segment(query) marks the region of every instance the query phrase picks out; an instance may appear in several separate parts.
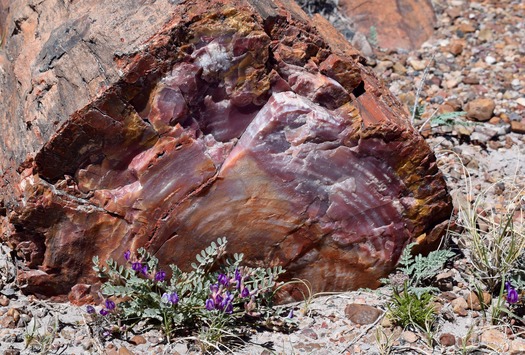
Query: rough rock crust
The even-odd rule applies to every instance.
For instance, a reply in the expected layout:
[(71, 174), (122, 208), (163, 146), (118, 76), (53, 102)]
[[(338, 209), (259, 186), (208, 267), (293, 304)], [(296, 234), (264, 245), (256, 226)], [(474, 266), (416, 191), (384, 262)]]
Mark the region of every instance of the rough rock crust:
[(405, 244), (416, 238), (423, 244), (437, 240), (451, 211), (450, 199), (430, 148), (410, 125), (399, 103), (363, 63), (364, 59), (319, 15), (309, 19), (296, 4), (278, 0), (216, 0), (207, 2), (189, 1), (138, 2), (126, 7), (118, 2), (92, 1), (61, 5), (53, 1), (12, 3), (7, 16), (7, 41), (1, 54), (0, 80), (6, 100), (0, 103), (2, 138), (0, 149), (2, 235), (26, 261), (27, 268), (18, 272), (25, 292), (57, 297), (70, 293), (70, 299), (88, 301), (89, 285), (96, 281), (90, 266), (92, 257), (121, 259), (125, 250), (144, 246), (160, 258), (162, 264), (175, 263), (186, 269), (197, 252), (219, 236), (229, 238), (231, 251), (244, 253), (251, 264), (265, 266), (281, 265), (289, 271), (287, 276), (307, 279), (315, 291), (331, 291), (378, 286), (378, 279), (392, 270)]

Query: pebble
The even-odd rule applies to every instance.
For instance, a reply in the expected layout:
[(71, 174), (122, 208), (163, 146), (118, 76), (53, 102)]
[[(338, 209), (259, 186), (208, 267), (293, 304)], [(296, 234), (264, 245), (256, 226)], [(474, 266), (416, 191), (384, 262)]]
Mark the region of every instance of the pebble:
[(508, 340), (506, 335), (500, 331), (492, 328), (484, 331), (481, 335), (480, 341), (485, 344), (488, 348), (498, 352), (506, 352), (509, 346), (508, 344)]
[(489, 55), (485, 57), (485, 62), (490, 65), (495, 64), (497, 61), (498, 60), (494, 57)]
[(516, 133), (525, 134), (525, 123), (522, 121), (516, 122), (518, 121), (512, 121), (511, 124), (511, 131)]
[(374, 323), (383, 313), (382, 311), (374, 307), (368, 305), (362, 304), (351, 303), (346, 306), (345, 311), (345, 315), (354, 323), (361, 325), (365, 325)]
[(1, 295), (0, 298), (0, 306), (1, 306), (5, 307), (9, 305), (10, 301), (8, 297), (4, 295)]
[(453, 41), (452, 41), (448, 48), (448, 51), (454, 55), (456, 56), (460, 55), (463, 51), (465, 46), (465, 41), (463, 40), (455, 40)]
[(495, 103), (493, 99), (487, 98), (479, 98), (469, 102), (466, 107), (467, 109), (467, 117), (474, 120), (481, 121), (486, 121), (490, 120), (493, 116), (495, 107)]
[(525, 354), (525, 340), (523, 339), (515, 339), (510, 343), (509, 352), (512, 355), (516, 355), (520, 354), (521, 355)]
[[(467, 295), (466, 299), (468, 307), (468, 309), (478, 311), (482, 309), (482, 304), (476, 292), (472, 291)], [(484, 299), (483, 304), (484, 304), (486, 308), (490, 301), (490, 296), (488, 293), (484, 292), (483, 297)]]
[(419, 337), (417, 334), (411, 331), (403, 331), (401, 334), (400, 338), (404, 341), (410, 343), (414, 343), (418, 341)]
[(147, 343), (146, 339), (142, 336), (140, 335), (135, 335), (130, 339), (130, 343), (137, 345), (143, 344)]
[(447, 347), (452, 346), (456, 344), (456, 341), (455, 336), (449, 333), (444, 333), (440, 335), (439, 340), (440, 344), (443, 346)]
[(6, 314), (7, 316), (12, 318), (16, 324), (20, 319), (20, 312), (15, 308), (10, 308)]
[(419, 71), (424, 71), (427, 66), (427, 61), (423, 60), (417, 60), (413, 59), (409, 61), (409, 63), (414, 70)]
[(456, 314), (463, 317), (467, 315), (468, 314), (467, 310), (468, 306), (467, 302), (463, 297), (459, 297), (452, 301), (451, 300), (451, 305), (454, 312)]

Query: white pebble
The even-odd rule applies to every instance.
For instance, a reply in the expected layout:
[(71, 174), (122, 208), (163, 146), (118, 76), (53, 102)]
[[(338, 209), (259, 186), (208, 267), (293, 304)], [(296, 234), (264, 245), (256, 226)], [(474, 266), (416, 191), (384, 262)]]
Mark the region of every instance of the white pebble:
[(496, 58), (492, 56), (488, 55), (485, 59), (485, 62), (490, 65), (494, 64), (495, 62), (496, 64)]

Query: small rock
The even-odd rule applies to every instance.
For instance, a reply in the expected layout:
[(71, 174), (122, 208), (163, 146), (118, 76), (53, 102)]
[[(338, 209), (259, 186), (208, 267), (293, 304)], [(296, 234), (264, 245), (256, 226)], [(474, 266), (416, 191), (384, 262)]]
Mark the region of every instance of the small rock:
[(401, 333), (401, 339), (409, 343), (414, 343), (419, 339), (418, 335), (411, 331), (405, 331)]
[(462, 23), (456, 28), (460, 31), (464, 33), (471, 33), (475, 32), (476, 28), (472, 25), (468, 23)]
[(520, 105), (525, 107), (525, 97), (521, 97), (517, 99), (516, 98), (516, 103), (518, 103)]
[(16, 324), (12, 317), (4, 317), (0, 318), (0, 328), (11, 329), (12, 329), (16, 328)]
[(451, 301), (457, 298), (457, 295), (455, 293), (448, 291), (447, 292), (443, 292), (441, 295), (441, 298), (445, 299), (443, 300)]
[(493, 37), (493, 32), (492, 30), (488, 28), (483, 28), (485, 29), (481, 29), (478, 33), (478, 39), (485, 42), (492, 41)]
[(456, 127), (455, 128), (458, 133), (459, 134), (465, 136), (471, 136), (474, 131), (474, 127), (472, 126), (467, 126), (459, 125)]
[(409, 61), (409, 63), (412, 67), (414, 70), (421, 71), (425, 69), (427, 65), (427, 62), (423, 60), (417, 60), (413, 59)]
[(468, 75), (463, 79), (463, 83), (465, 84), (472, 85), (478, 85), (480, 82), (479, 78), (476, 76), (472, 75)]
[(372, 47), (366, 36), (360, 32), (356, 32), (353, 38), (352, 39), (352, 45), (362, 53), (365, 57), (369, 57), (373, 56), (374, 52)]
[(130, 339), (130, 343), (134, 344), (135, 345), (139, 345), (147, 343), (146, 339), (142, 336), (140, 335), (135, 335)]
[(490, 65), (495, 64), (497, 61), (498, 60), (494, 57), (489, 55), (485, 57), (485, 62)]
[(520, 338), (514, 340), (510, 343), (509, 352), (512, 355), (525, 354), (525, 340)]
[(481, 304), (476, 292), (472, 291), (471, 291), (469, 295), (466, 298), (467, 304), (469, 309), (474, 310), (481, 310)]
[(381, 326), (384, 328), (390, 328), (394, 325), (392, 321), (389, 317), (384, 317), (381, 322)]
[(9, 305), (10, 301), (8, 297), (4, 295), (1, 295), (0, 298), (0, 306), (1, 306), (5, 307)]
[(119, 355), (117, 350), (114, 344), (111, 343), (106, 346), (105, 353), (107, 355)]
[(461, 297), (459, 297), (454, 300), (451, 303), (454, 313), (461, 316), (465, 316), (467, 315), (467, 311), (465, 310), (469, 307), (465, 299)]
[(448, 7), (446, 10), (447, 15), (452, 19), (455, 19), (461, 16), (462, 12), (461, 8), (456, 6), (452, 7)]
[(474, 119), (478, 121), (487, 121), (491, 119), (493, 115), (495, 107), (495, 103), (494, 100), (487, 98), (481, 98), (469, 102), (467, 105), (467, 118)]
[[(183, 342), (180, 342), (175, 344), (171, 344), (171, 346), (169, 346), (169, 354), (180, 355), (189, 353), (187, 344)], [(262, 355), (270, 355), (273, 353), (269, 352), (266, 348), (259, 354)], [(150, 353), (157, 352), (158, 346), (154, 346), (156, 347), (150, 347)]]
[(448, 51), (452, 54), (456, 56), (457, 56), (463, 52), (464, 46), (465, 41), (459, 40), (455, 40), (453, 41), (452, 41), (448, 48)]
[(450, 346), (454, 346), (456, 343), (456, 341), (455, 336), (449, 333), (444, 333), (439, 337), (439, 341), (441, 345), (446, 347)]
[(119, 348), (118, 355), (132, 355), (135, 354), (124, 346), (122, 346)]
[(495, 351), (502, 352), (507, 351), (508, 347), (508, 340), (506, 335), (496, 329), (488, 329), (482, 333), (480, 338), (481, 342), (485, 344), (489, 348)]
[(20, 312), (15, 308), (10, 308), (7, 313), (6, 315), (9, 317), (11, 317), (14, 321), (17, 324), (20, 319)]
[(23, 327), (27, 325), (31, 320), (31, 316), (30, 316), (27, 314), (21, 314), (20, 317), (18, 324), (18, 327)]
[(375, 69), (378, 73), (382, 73), (389, 69), (393, 67), (393, 62), (388, 60), (384, 60), (386, 61), (378, 61), (377, 65), (375, 68)]
[(404, 74), (408, 71), (407, 70), (404, 65), (399, 62), (397, 62), (393, 64), (393, 69), (395, 73), (400, 74)]
[(345, 309), (345, 313), (348, 318), (354, 323), (358, 324), (363, 325), (371, 324), (375, 322), (383, 312), (376, 308), (368, 305), (352, 303), (347, 305)]
[(525, 134), (525, 124), (524, 122), (512, 121), (511, 124), (511, 131), (516, 133)]

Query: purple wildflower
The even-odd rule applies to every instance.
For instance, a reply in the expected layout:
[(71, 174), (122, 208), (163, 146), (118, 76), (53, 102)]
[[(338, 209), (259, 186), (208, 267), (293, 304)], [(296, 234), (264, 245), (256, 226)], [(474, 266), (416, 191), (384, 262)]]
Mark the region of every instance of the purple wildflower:
[(229, 283), (229, 279), (227, 275), (221, 273), (221, 274), (218, 275), (218, 283), (224, 285), (226, 287), (228, 287)]
[(89, 314), (93, 314), (97, 312), (96, 311), (94, 307), (90, 305), (89, 304), (86, 308), (86, 312)]
[(232, 314), (233, 312), (233, 305), (232, 303), (228, 303), (228, 304), (224, 310), (224, 312), (228, 314)]
[[(217, 295), (216, 295), (214, 299), (215, 301), (216, 309), (222, 309), (223, 297), (219, 294)], [(213, 296), (212, 297), (213, 299)]]
[(240, 269), (236, 269), (234, 274), (234, 278), (236, 282), (240, 284), (240, 283), (242, 279), (242, 275), (240, 271), (238, 270)]
[(177, 304), (179, 301), (179, 297), (177, 293), (175, 292), (171, 293), (164, 293), (162, 296), (162, 300), (166, 303), (170, 303), (173, 305)]
[[(233, 299), (233, 295), (228, 292), (226, 292), (226, 294), (224, 298), (223, 297), (221, 301), (219, 301), (218, 309), (223, 310), (227, 313), (232, 313), (233, 311), (233, 307), (232, 303)], [(217, 302), (218, 300), (219, 296), (218, 298), (217, 296)], [(230, 310), (231, 308), (231, 312)]]
[(148, 273), (148, 267), (147, 265), (143, 265), (140, 271), (143, 275), (147, 275)]
[(101, 315), (104, 316), (108, 315), (109, 313), (109, 311), (105, 309), (101, 309), (100, 312)]
[(211, 311), (215, 309), (215, 304), (213, 300), (211, 299), (207, 299), (205, 304), (205, 308), (209, 311)]
[(116, 306), (114, 302), (108, 299), (105, 301), (105, 305), (108, 310), (112, 310), (115, 309)]
[(241, 296), (242, 298), (246, 298), (250, 296), (250, 293), (248, 288), (246, 287), (244, 287), (241, 292)]
[(513, 304), (513, 303), (517, 303), (519, 300), (519, 296), (517, 290), (514, 288), (513, 287), (511, 283), (507, 281), (506, 283), (505, 281), (505, 286), (507, 293), (507, 302)]
[(169, 297), (170, 303), (172, 303), (174, 305), (178, 303), (179, 301), (179, 297), (177, 293), (175, 292), (174, 292), (170, 294), (170, 299)]
[(288, 319), (292, 319), (294, 316), (294, 314), (293, 309), (291, 309), (287, 317)]
[(155, 280), (160, 282), (164, 281), (166, 276), (166, 272), (162, 270), (159, 270), (155, 275)]
[(132, 270), (137, 271), (141, 271), (142, 269), (142, 263), (140, 262), (133, 262), (132, 265)]
[(126, 261), (129, 261), (131, 255), (131, 251), (129, 250), (128, 250), (124, 253), (124, 257)]
[(210, 287), (210, 291), (214, 294), (216, 294), (218, 292), (219, 288), (218, 284), (212, 284)]

